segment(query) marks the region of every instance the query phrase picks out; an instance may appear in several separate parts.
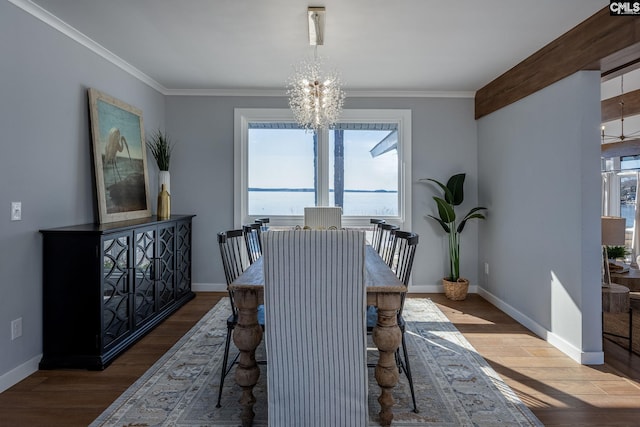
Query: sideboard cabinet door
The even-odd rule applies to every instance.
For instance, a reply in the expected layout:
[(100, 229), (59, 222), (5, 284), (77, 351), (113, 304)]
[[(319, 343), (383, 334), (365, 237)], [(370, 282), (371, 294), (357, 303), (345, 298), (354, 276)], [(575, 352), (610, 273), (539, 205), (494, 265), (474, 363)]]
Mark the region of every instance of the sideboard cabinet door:
[(192, 225), (191, 221), (183, 220), (176, 223), (177, 230), (176, 235), (177, 276), (176, 281), (176, 298), (182, 298), (191, 292), (191, 261), (192, 257), (191, 253), (192, 241)]
[(39, 369), (72, 368), (104, 369), (114, 359), (163, 320), (195, 296), (191, 289), (191, 232), (193, 215), (175, 215), (166, 221), (153, 217), (99, 225), (89, 224), (40, 230), (43, 236), (43, 354)]
[(157, 311), (156, 288), (156, 284), (155, 275), (157, 274), (156, 251), (157, 237), (156, 239), (157, 227), (136, 228), (135, 233), (134, 290), (133, 288), (134, 303), (135, 323), (136, 327), (140, 327), (155, 316)]
[(176, 291), (176, 260), (179, 256), (176, 250), (176, 223), (170, 224), (163, 224), (158, 227), (158, 233), (156, 257), (156, 280), (158, 309), (162, 310), (167, 306), (174, 303), (177, 298)]
[(130, 265), (132, 241), (130, 232), (106, 234), (102, 241), (102, 351), (107, 351), (131, 334), (133, 326), (131, 306), (131, 288)]

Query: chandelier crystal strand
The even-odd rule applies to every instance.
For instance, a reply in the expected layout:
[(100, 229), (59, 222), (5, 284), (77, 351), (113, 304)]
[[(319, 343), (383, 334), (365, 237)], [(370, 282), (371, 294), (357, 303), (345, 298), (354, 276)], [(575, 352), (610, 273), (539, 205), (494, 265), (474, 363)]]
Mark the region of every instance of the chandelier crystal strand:
[(290, 79), (287, 94), (289, 98), (289, 104), (297, 123), (307, 131), (317, 131), (321, 129), (333, 128), (338, 120), (344, 103), (345, 94), (341, 89), (341, 83), (338, 74), (334, 71), (324, 74), (322, 72), (322, 61), (315, 56), (314, 61), (305, 61), (298, 66), (294, 74)]

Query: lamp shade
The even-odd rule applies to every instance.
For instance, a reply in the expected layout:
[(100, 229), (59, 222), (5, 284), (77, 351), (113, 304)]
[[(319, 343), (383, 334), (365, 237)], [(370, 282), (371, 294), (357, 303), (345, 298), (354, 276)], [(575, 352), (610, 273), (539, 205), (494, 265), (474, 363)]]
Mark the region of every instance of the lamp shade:
[(626, 222), (625, 218), (608, 216), (601, 216), (602, 241), (602, 245), (613, 246), (623, 246), (625, 243), (625, 230)]

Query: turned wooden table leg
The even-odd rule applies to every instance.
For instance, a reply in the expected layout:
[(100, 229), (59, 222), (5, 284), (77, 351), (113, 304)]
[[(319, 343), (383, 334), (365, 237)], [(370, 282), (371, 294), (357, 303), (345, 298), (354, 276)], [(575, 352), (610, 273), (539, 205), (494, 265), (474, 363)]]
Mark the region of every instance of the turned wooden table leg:
[(379, 359), (375, 369), (375, 377), (377, 382), (381, 389), (381, 394), (377, 401), (381, 404), (380, 421), (382, 426), (390, 426), (393, 419), (393, 415), (392, 408), (394, 404), (394, 399), (392, 394), (392, 390), (398, 382), (399, 374), (395, 359), (395, 353), (401, 342), (401, 332), (397, 322), (397, 313), (400, 307), (400, 294), (386, 294), (378, 296), (377, 307), (378, 318), (376, 326), (373, 331), (372, 336), (373, 340), (379, 351)]
[(255, 357), (255, 351), (262, 339), (263, 332), (257, 320), (257, 309), (260, 298), (260, 291), (254, 290), (244, 290), (236, 289), (234, 292), (235, 302), (239, 312), (238, 323), (234, 329), (233, 338), (235, 344), (239, 350), (240, 354), (235, 376), (236, 382), (242, 389), (242, 394), (239, 401), (243, 408), (241, 418), (243, 427), (251, 426), (255, 415), (253, 408), (256, 400), (253, 394), (253, 389), (259, 379), (260, 373)]

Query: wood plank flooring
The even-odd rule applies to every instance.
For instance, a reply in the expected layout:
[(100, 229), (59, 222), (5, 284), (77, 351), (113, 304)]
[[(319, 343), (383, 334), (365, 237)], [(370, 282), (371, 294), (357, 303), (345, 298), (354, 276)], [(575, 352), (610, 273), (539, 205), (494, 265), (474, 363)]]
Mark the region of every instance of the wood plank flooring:
[[(533, 334), (479, 296), (471, 293), (465, 301), (449, 301), (441, 294), (412, 294), (411, 297), (430, 297), (523, 401), (546, 426), (640, 426), (640, 357), (632, 354), (605, 339), (605, 364), (600, 366), (581, 366)], [(198, 293), (196, 298), (182, 308), (118, 358), (105, 371), (65, 370), (38, 371), (0, 395), (0, 426), (48, 426), (86, 426), (117, 398), (212, 307), (226, 294), (220, 293)]]
[(478, 295), (471, 295), (464, 301), (449, 301), (442, 295), (423, 295), (431, 297), (480, 354), (487, 360), (519, 397), (546, 426), (640, 426), (640, 358), (605, 339), (605, 364), (598, 366), (586, 366), (578, 364), (551, 345), (542, 340)]

